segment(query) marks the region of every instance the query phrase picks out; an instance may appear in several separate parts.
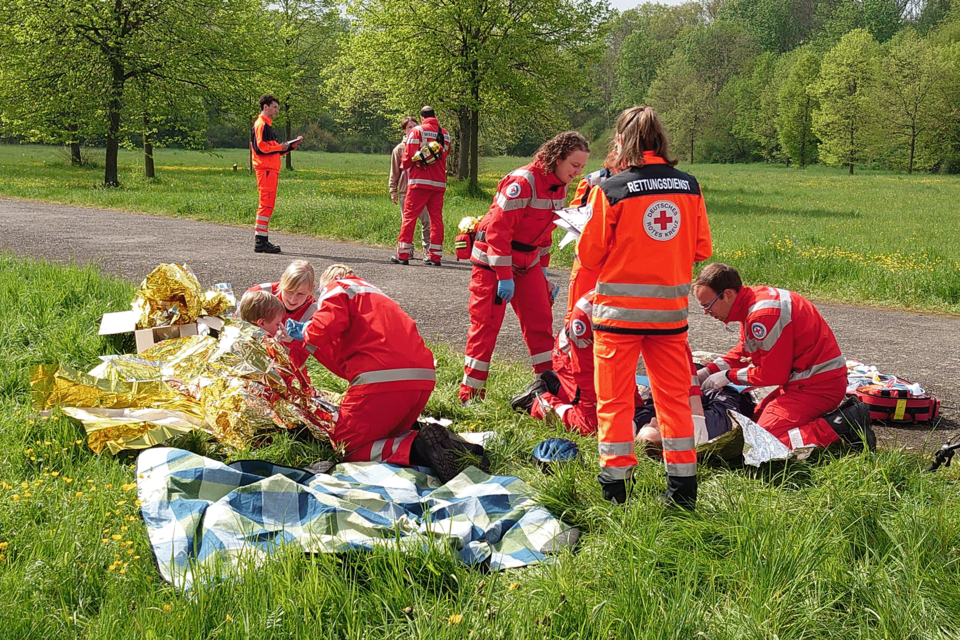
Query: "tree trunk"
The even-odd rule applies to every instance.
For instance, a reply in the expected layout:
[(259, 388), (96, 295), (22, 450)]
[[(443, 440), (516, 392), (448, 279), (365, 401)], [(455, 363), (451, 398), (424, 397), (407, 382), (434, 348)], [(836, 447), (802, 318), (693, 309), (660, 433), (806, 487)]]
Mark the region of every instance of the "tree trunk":
[(800, 167), (804, 169), (806, 162), (806, 157), (807, 129), (806, 125), (807, 119), (807, 111), (809, 107), (809, 99), (804, 101), (804, 106), (801, 129), (800, 152)]
[(155, 171), (153, 147), (150, 134), (150, 125), (148, 116), (144, 113), (143, 120), (144, 127), (143, 134), (144, 168), (144, 178), (155, 178)]
[(478, 146), (479, 128), (479, 114), (477, 108), (472, 108), (470, 120), (470, 169), (468, 191), (472, 194), (479, 194), (480, 191), (478, 183), (479, 145)]
[(71, 138), (69, 142), (70, 151), (71, 165), (76, 166), (82, 165), (82, 161), (80, 143), (77, 133), (78, 133), (78, 125), (68, 125), (67, 129), (71, 134)]
[(915, 126), (911, 128), (911, 135), (909, 157), (908, 174), (912, 174), (913, 164), (914, 164), (915, 144), (916, 138), (917, 136)]
[(692, 133), (691, 135), (690, 146), (690, 151), (689, 155), (690, 159), (690, 164), (694, 164), (694, 147), (695, 139)]
[(853, 126), (851, 126), (850, 133), (850, 140), (849, 163), (849, 175), (854, 175), (854, 149), (855, 131)]
[[(285, 141), (288, 141), (292, 139), (292, 129), (289, 104), (283, 108), (286, 113), (285, 126)], [(285, 168), (291, 171), (293, 170), (292, 159), (292, 153), (287, 153), (285, 157)]]
[(461, 180), (466, 179), (469, 173), (470, 147), (470, 137), (471, 133), (470, 116), (470, 110), (465, 106), (461, 106), (458, 111), (458, 125), (460, 134), (458, 142), (458, 164), (456, 174), (456, 179)]
[(107, 107), (108, 129), (106, 144), (105, 171), (104, 186), (113, 187), (119, 186), (118, 173), (118, 162), (119, 136), (122, 102), (122, 97), (125, 81), (124, 70), (120, 63), (113, 63), (112, 68), (112, 79), (110, 96)]

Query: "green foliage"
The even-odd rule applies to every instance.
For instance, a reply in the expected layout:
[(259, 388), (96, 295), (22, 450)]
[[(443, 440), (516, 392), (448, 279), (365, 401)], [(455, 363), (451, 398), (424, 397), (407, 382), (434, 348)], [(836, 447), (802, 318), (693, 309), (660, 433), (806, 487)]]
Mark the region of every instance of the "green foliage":
[(820, 71), (820, 60), (813, 52), (806, 50), (799, 53), (789, 68), (787, 76), (776, 94), (778, 108), (776, 116), (776, 125), (782, 147), (790, 160), (802, 167), (815, 162), (818, 156), (818, 141), (813, 131), (813, 116), (819, 107), (819, 102), (816, 87)]
[(694, 163), (696, 146), (707, 127), (714, 110), (715, 99), (710, 85), (700, 78), (694, 67), (684, 57), (675, 54), (667, 63), (650, 88), (648, 99), (649, 103), (658, 110), (664, 123), (670, 131), (675, 153), (684, 155), (688, 162)]

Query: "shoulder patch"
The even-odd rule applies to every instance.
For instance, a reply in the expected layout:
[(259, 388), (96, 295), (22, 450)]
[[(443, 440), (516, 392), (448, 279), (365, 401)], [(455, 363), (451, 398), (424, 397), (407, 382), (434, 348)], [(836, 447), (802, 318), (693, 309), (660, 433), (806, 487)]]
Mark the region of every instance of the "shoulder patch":
[(761, 341), (767, 336), (767, 329), (764, 324), (759, 322), (755, 322), (750, 325), (750, 333), (752, 337), (756, 340)]
[(573, 332), (576, 337), (582, 337), (586, 332), (586, 324), (582, 320), (576, 319), (572, 321), (572, 328)]
[(514, 182), (508, 186), (505, 192), (505, 197), (512, 199), (518, 197), (521, 192), (521, 184)]

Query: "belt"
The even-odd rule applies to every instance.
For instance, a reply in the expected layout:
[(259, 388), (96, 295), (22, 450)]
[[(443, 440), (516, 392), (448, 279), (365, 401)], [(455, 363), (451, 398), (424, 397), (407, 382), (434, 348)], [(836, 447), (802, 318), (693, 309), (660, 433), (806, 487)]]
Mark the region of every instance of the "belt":
[[(515, 251), (527, 253), (540, 250), (538, 246), (521, 243), (517, 241), (511, 241), (511, 248)], [(486, 242), (485, 237), (486, 233), (484, 229), (476, 233), (475, 241), (480, 242)]]

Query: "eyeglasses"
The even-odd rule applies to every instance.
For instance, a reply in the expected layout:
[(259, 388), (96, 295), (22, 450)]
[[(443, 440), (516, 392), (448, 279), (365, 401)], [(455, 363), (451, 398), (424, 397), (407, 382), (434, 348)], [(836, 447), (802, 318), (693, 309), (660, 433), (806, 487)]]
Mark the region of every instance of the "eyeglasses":
[(714, 305), (722, 296), (723, 292), (719, 293), (709, 304), (705, 306), (701, 304), (700, 306), (704, 313), (709, 311)]

